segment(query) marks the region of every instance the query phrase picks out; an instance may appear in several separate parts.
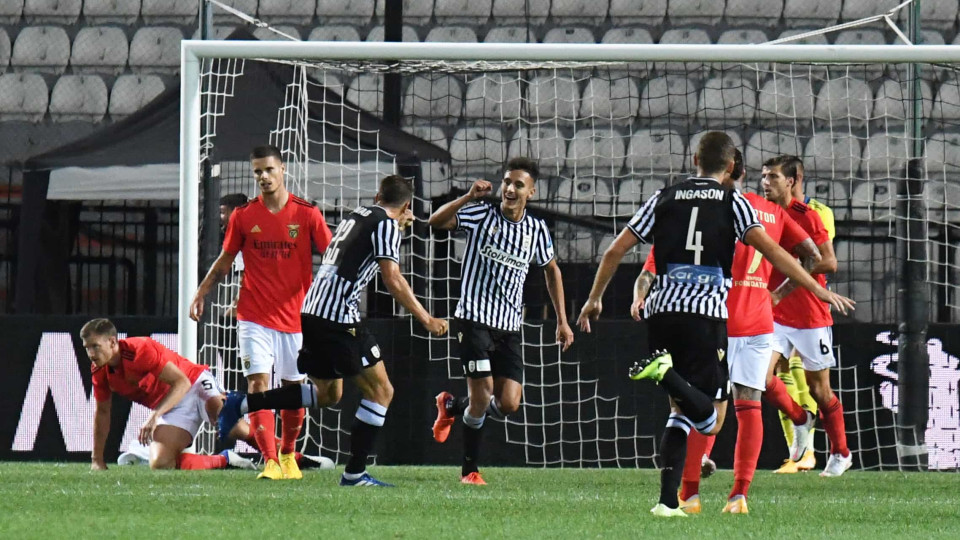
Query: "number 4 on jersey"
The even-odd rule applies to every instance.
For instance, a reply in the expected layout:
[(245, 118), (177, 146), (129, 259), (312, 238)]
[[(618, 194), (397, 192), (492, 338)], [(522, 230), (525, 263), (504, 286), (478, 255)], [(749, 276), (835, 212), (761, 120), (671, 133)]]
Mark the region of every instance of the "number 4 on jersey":
[(702, 232), (695, 229), (698, 215), (699, 207), (693, 207), (691, 212), (686, 241), (685, 249), (689, 250), (694, 252), (694, 264), (699, 265), (701, 264), (701, 255), (703, 250), (702, 239)]

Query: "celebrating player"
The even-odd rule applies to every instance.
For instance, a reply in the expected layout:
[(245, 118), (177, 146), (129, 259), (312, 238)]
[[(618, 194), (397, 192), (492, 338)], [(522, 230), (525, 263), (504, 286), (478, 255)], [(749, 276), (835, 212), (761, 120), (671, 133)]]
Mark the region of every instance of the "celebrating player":
[[(852, 456), (847, 446), (842, 406), (830, 387), (829, 369), (836, 365), (832, 341), (832, 317), (829, 307), (816, 300), (806, 291), (797, 291), (792, 294), (785, 294), (796, 286), (778, 272), (774, 272), (771, 281), (775, 299), (781, 298), (774, 308), (774, 350), (785, 358), (795, 347), (802, 361), (810, 393), (818, 405), (830, 443), (830, 456), (821, 477), (841, 476), (852, 464)], [(807, 231), (820, 250), (823, 259), (811, 270), (822, 287), (827, 283), (824, 274), (836, 271), (837, 263), (832, 243), (819, 215), (802, 202), (793, 198), (793, 187), (802, 162), (796, 156), (778, 156), (764, 162), (762, 171), (764, 196), (769, 200), (778, 204)], [(784, 401), (781, 409), (795, 422), (794, 439), (790, 459), (798, 462), (813, 445), (810, 433), (815, 417), (793, 401)]]
[(685, 517), (677, 496), (685, 456), (687, 435), (693, 427), (702, 434), (717, 434), (724, 420), (729, 383), (727, 366), (726, 299), (732, 281), (730, 272), (737, 238), (753, 247), (800, 284), (813, 290), (818, 297), (845, 312), (853, 304), (850, 300), (824, 289), (795, 260), (765, 233), (750, 204), (733, 186), (730, 177), (734, 167), (735, 148), (729, 136), (722, 132), (709, 132), (702, 137), (694, 158), (697, 176), (656, 192), (640, 209), (604, 254), (588, 299), (577, 321), (583, 331), (590, 332), (590, 321), (597, 319), (602, 311), (601, 298), (624, 254), (640, 241), (652, 241), (657, 250), (655, 282), (644, 308), (648, 323), (650, 348), (655, 354), (636, 363), (631, 370), (631, 378), (656, 380), (670, 394), (672, 410), (661, 443), (662, 470), (659, 503), (650, 511), (657, 517)]
[(556, 340), (565, 352), (574, 341), (564, 310), (564, 295), (561, 272), (555, 259), (552, 239), (544, 221), (526, 212), (526, 203), (535, 193), (539, 170), (537, 163), (525, 157), (515, 157), (508, 162), (500, 187), (501, 202), (499, 206), (477, 200), (493, 191), (492, 183), (484, 180), (476, 180), (468, 193), (440, 207), (429, 219), (429, 224), (438, 229), (464, 231), (467, 236), (461, 280), (461, 296), (456, 309), (456, 327), (460, 358), (468, 382), (467, 397), (457, 398), (445, 390), (437, 396), (438, 415), (432, 430), (435, 440), (442, 443), (447, 440), (455, 417), (462, 415), (465, 428), (461, 483), (485, 485), (477, 467), (482, 430), (487, 416), (500, 419), (517, 410), (521, 401), (523, 368), (521, 342), (522, 294), (530, 263), (534, 262), (543, 269), (548, 289), (557, 318)]
[(322, 407), (336, 404), (342, 396), (342, 379), (348, 376), (358, 387), (362, 396), (351, 430), (350, 457), (340, 481), (341, 486), (391, 486), (367, 474), (366, 464), (379, 430), (383, 425), (394, 392), (381, 359), (381, 352), (374, 338), (362, 324), (359, 307), (360, 295), (379, 269), (383, 280), (391, 294), (433, 335), (440, 336), (447, 332), (447, 321), (432, 317), (416, 298), (399, 268), (401, 232), (414, 218), (409, 208), (413, 191), (410, 182), (403, 177), (391, 175), (382, 179), (375, 206), (363, 206), (356, 209), (340, 223), (304, 301), (301, 316), (305, 339), (296, 365), (306, 372), (313, 384), (288, 385), (274, 390), (248, 394), (230, 393), (217, 424), (224, 434), (243, 413), (265, 409), (297, 409), (305, 406)]
[[(251, 393), (268, 390), (274, 367), (283, 384), (298, 384), (304, 380), (297, 368), (296, 358), (302, 342), (299, 310), (312, 276), (312, 258), (311, 243), (321, 252), (326, 250), (331, 234), (318, 208), (288, 192), (285, 186), (285, 168), (279, 148), (267, 145), (254, 148), (250, 154), (251, 167), (261, 191), (260, 196), (234, 211), (230, 217), (222, 251), (199, 286), (190, 308), (190, 317), (198, 322), (203, 312), (205, 297), (216, 282), (226, 275), (238, 253), (243, 254), (244, 274), (237, 303), (238, 339), (243, 370)], [(294, 448), (305, 413), (301, 409), (281, 412), (281, 445), (279, 456), (270, 443), (275, 435), (275, 419), (272, 410), (250, 414), (249, 419), (267, 464), (257, 478), (274, 479), (298, 479), (302, 477), (294, 457)]]
[[(153, 410), (139, 432), (139, 442), (150, 447), (149, 464), (152, 469), (221, 469), (229, 466), (256, 470), (253, 463), (230, 450), (211, 456), (183, 452), (192, 442), (203, 422), (217, 417), (223, 402), (223, 391), (206, 367), (193, 363), (146, 336), (118, 339), (116, 327), (109, 319), (98, 318), (87, 322), (79, 332), (91, 364), (95, 405), (91, 470), (106, 470), (104, 450), (109, 432), (113, 392)], [(235, 422), (229, 429), (236, 430)]]

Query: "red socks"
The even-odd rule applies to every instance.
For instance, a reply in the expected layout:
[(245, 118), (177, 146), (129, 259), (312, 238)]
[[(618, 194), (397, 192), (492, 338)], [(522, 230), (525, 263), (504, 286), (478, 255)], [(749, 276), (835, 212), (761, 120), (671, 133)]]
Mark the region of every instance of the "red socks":
[(295, 451), (295, 444), (300, 433), (302, 424), (305, 417), (305, 409), (302, 408), (294, 410), (280, 410), (281, 424), (281, 432), (280, 453), (285, 454), (289, 454)]
[(755, 473), (763, 439), (763, 425), (761, 411), (761, 405), (760, 401), (735, 400), (734, 404), (738, 423), (738, 434), (735, 448), (734, 465), (734, 484), (728, 498), (738, 495), (746, 496)]
[(189, 453), (181, 453), (177, 460), (177, 468), (183, 470), (199, 470), (222, 469), (227, 467), (227, 458), (221, 454), (211, 455), (201, 455)]
[(248, 414), (249, 421), (252, 434), (256, 441), (256, 446), (261, 452), (265, 460), (271, 460), (278, 461), (275, 430), (275, 416), (273, 410), (260, 410)]
[(783, 383), (778, 377), (774, 376), (767, 386), (764, 395), (768, 402), (790, 417), (794, 424), (804, 424), (807, 420), (806, 411), (789, 396)]
[(834, 394), (829, 404), (820, 407), (820, 414), (824, 429), (828, 436), (831, 448), (831, 454), (840, 454), (844, 457), (848, 456), (850, 452), (847, 446), (845, 431), (845, 424), (842, 405)]
[(710, 456), (716, 440), (715, 434), (710, 436), (706, 436), (706, 445), (704, 451), (704, 455), (709, 458)]
[(699, 486), (701, 471), (701, 460), (707, 445), (707, 440), (715, 438), (703, 435), (695, 430), (691, 430), (687, 437), (687, 448), (686, 459), (682, 479), (682, 486), (680, 497), (683, 501), (699, 493)]

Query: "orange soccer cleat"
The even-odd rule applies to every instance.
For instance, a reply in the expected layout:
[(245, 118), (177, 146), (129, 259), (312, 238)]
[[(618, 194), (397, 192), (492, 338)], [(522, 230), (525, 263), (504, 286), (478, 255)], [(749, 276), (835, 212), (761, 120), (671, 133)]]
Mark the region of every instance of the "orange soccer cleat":
[(443, 444), (449, 436), (455, 417), (448, 412), (446, 405), (450, 400), (454, 399), (454, 396), (448, 392), (444, 391), (436, 396), (437, 417), (433, 426), (433, 436), (436, 441)]
[(488, 485), (481, 476), (479, 472), (473, 472), (461, 478), (461, 484), (478, 485)]

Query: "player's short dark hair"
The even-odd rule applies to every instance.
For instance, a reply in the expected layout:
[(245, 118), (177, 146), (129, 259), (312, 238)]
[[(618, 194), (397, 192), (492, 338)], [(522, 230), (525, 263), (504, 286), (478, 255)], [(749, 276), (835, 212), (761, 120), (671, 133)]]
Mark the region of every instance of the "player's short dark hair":
[(738, 149), (735, 149), (734, 162), (734, 166), (733, 170), (731, 174), (731, 178), (735, 181), (739, 181), (744, 176), (745, 170), (742, 152)]
[(234, 209), (239, 207), (247, 203), (248, 199), (246, 195), (242, 193), (233, 193), (222, 196), (219, 201), (221, 206), (225, 206)]
[(517, 170), (526, 171), (534, 181), (538, 181), (540, 174), (539, 164), (533, 159), (523, 156), (517, 156), (509, 160), (506, 166), (506, 172)]
[(801, 159), (794, 155), (784, 154), (770, 158), (763, 163), (763, 167), (771, 168), (780, 167), (780, 171), (785, 177), (790, 178), (798, 179), (798, 172), (803, 173), (803, 164)]
[(384, 205), (392, 207), (399, 207), (410, 200), (413, 195), (413, 186), (412, 181), (404, 177), (397, 175), (390, 175), (383, 178), (380, 183), (379, 192), (379, 202)]
[(275, 146), (267, 144), (269, 145), (261, 145), (253, 148), (250, 153), (250, 160), (259, 159), (270, 157), (274, 157), (281, 161), (283, 160), (281, 150)]
[(108, 318), (95, 318), (84, 324), (80, 331), (80, 335), (81, 339), (87, 339), (94, 336), (117, 337), (117, 330), (114, 324)]
[(722, 131), (711, 131), (702, 136), (699, 142), (696, 154), (698, 159), (698, 165), (702, 172), (709, 175), (725, 172), (730, 163), (734, 161), (736, 148), (730, 136)]

